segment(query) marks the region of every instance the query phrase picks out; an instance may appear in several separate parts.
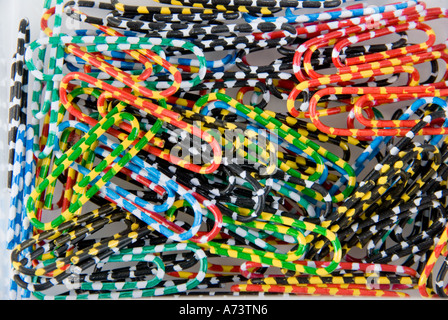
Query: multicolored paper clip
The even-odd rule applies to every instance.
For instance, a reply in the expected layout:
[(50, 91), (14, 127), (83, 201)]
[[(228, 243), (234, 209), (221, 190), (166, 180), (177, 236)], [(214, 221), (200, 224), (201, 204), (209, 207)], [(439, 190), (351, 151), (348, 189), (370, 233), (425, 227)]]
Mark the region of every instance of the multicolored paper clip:
[[(262, 293), (269, 295), (397, 298), (447, 296), (447, 204), (448, 148), (446, 45), (433, 25), (448, 16), (446, 8), (430, 8), (422, 1), (405, 1), (377, 6), (372, 1), (252, 1), (160, 1), (160, 5), (113, 0), (109, 2), (48, 0), (44, 3), (38, 39), (30, 39), (30, 23), (25, 19), (20, 23), (17, 52), (12, 59), (9, 143), (9, 182), (11, 197), (7, 235), (11, 259), (11, 298), (68, 300), (134, 299), (164, 296), (247, 295)], [(414, 32), (424, 37), (414, 41)]]

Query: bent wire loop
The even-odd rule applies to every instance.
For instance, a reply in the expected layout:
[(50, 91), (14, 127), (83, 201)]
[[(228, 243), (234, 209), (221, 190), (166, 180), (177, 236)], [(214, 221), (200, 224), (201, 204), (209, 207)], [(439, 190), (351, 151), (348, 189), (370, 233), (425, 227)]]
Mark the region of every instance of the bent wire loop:
[[(44, 2), (39, 39), (30, 41), (28, 21), (21, 21), (17, 54), (13, 57), (11, 92), (9, 174), (11, 197), (7, 237), (12, 261), (11, 297), (35, 295), (38, 299), (117, 299), (175, 295), (268, 294), (409, 297), (408, 290), (416, 289), (423, 297), (446, 297), (447, 249), (446, 193), (448, 144), (446, 112), (447, 44), (439, 42), (431, 22), (448, 16), (445, 8), (428, 8), (424, 2), (411, 1), (375, 6), (363, 1), (253, 1), (159, 1), (170, 6), (148, 6), (143, 3), (48, 0)], [(413, 41), (414, 32), (424, 36), (420, 42)], [(75, 30), (65, 30), (64, 24), (77, 26)], [(254, 59), (266, 57), (260, 64)]]

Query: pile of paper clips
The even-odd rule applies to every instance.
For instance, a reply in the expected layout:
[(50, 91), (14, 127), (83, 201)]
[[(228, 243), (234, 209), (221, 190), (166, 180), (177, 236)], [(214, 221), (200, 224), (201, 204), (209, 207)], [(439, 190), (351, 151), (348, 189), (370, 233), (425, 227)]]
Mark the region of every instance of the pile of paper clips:
[(179, 295), (229, 295), (272, 294), (344, 296), (407, 297), (414, 291), (425, 297), (447, 297), (447, 255), (448, 105), (447, 44), (435, 36), (434, 22), (448, 17), (448, 8), (429, 8), (423, 1), (407, 1), (381, 5), (373, 1), (327, 0), (229, 0), (159, 0), (160, 4), (135, 6), (116, 0), (101, 2), (44, 0), (40, 38), (30, 39), (30, 24), (25, 18), (20, 25), (17, 53), (13, 58), (9, 140), (10, 150), (9, 184), (11, 193), (8, 239), (12, 267), (11, 297), (50, 299), (111, 299)]

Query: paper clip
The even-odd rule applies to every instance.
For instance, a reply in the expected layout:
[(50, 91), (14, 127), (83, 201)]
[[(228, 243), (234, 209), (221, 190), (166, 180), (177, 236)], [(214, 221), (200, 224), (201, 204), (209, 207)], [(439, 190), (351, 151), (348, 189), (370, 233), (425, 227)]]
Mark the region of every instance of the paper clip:
[[(324, 276), (320, 277), (312, 276), (285, 277), (281, 275), (277, 275), (269, 277), (258, 277), (250, 278), (247, 285), (234, 285), (231, 290), (253, 290), (265, 292), (289, 292), (297, 294), (348, 296), (379, 296), (402, 297), (409, 296), (405, 293), (387, 290), (392, 287), (392, 290), (412, 288), (415, 281), (416, 271), (410, 268), (399, 268), (390, 265), (353, 263), (341, 262), (336, 271), (330, 276)], [(298, 263), (309, 265), (324, 265), (329, 264), (324, 262), (315, 262), (301, 261)], [(261, 267), (261, 264), (252, 264), (252, 268)], [(369, 281), (376, 282), (370, 285)], [(380, 273), (387, 275), (382, 277)], [(388, 272), (396, 274), (389, 275)], [(397, 275), (400, 273), (404, 275)]]
[[(106, 1), (45, 1), (41, 23), (41, 36), (36, 40), (26, 39), (26, 52), (20, 44), (11, 73), (27, 83), (18, 66), (34, 78), (30, 101), (18, 101), (26, 86), (13, 83), (14, 112), (30, 111), (9, 140), (16, 140), (12, 172), (9, 236), (13, 271), (10, 294), (49, 300), (130, 299), (171, 295), (190, 296), (206, 295), (265, 294), (384, 297), (409, 297), (407, 290), (417, 289), (423, 297), (446, 297), (445, 264), (436, 270), (435, 263), (446, 260), (446, 198), (448, 145), (446, 111), (446, 44), (438, 44), (430, 22), (448, 16), (444, 8), (427, 8), (424, 2), (412, 1), (376, 6), (350, 1), (254, 1), (250, 7), (245, 1), (160, 1), (174, 6), (132, 5), (118, 0)], [(87, 28), (62, 33), (63, 19), (82, 24)], [(346, 129), (325, 124), (337, 116), (346, 116)], [(427, 35), (417, 44), (409, 37), (411, 29)], [(252, 55), (267, 55), (266, 63), (252, 64)], [(271, 111), (276, 97), (286, 109)], [(370, 45), (363, 43), (372, 39), (383, 43)]]
[[(207, 257), (198, 247), (192, 244), (166, 244), (130, 249), (119, 249), (129, 243), (135, 242), (151, 232), (147, 226), (139, 228), (138, 222), (133, 222), (130, 215), (121, 212), (111, 205), (106, 205), (97, 210), (88, 213), (66, 222), (53, 230), (46, 231), (34, 237), (27, 243), (17, 247), (12, 254), (14, 266), (18, 273), (29, 275), (33, 274), (38, 277), (33, 284), (27, 283), (16, 274), (15, 278), (21, 286), (29, 288), (37, 298), (42, 299), (61, 298), (63, 296), (50, 296), (43, 292), (58, 285), (64, 285), (62, 289), (74, 291), (76, 299), (102, 299), (157, 296), (190, 290), (199, 285), (205, 276), (207, 265)], [(26, 268), (16, 259), (18, 253), (30, 246), (56, 235), (55, 241), (60, 245), (66, 243), (79, 246), (84, 238), (83, 234), (94, 233), (109, 223), (123, 219), (131, 219), (128, 230), (116, 235), (114, 241), (106, 238), (102, 241), (91, 246), (91, 250), (83, 249), (76, 251), (70, 250), (70, 254), (65, 257), (59, 251), (59, 257), (53, 258), (45, 264), (37, 264), (34, 269)], [(101, 262), (99, 266), (109, 263), (114, 263), (134, 261), (139, 261), (154, 265), (159, 271), (155, 277), (146, 281), (132, 281), (123, 286), (119, 279), (113, 283), (93, 279), (89, 280), (82, 272), (91, 266), (95, 255), (94, 248)], [(165, 274), (165, 267), (161, 259), (153, 255), (161, 252), (184, 251), (193, 251), (195, 259), (199, 262), (200, 270), (195, 278), (189, 280), (183, 284), (157, 287), (161, 282)], [(76, 232), (64, 233), (63, 231), (77, 226), (82, 228)], [(52, 280), (43, 281), (42, 275), (52, 278)], [(103, 293), (95, 293), (98, 289), (98, 284)], [(68, 300), (74, 297), (65, 296)], [(152, 268), (149, 274), (153, 275)]]
[(26, 124), (27, 93), (28, 75), (26, 68), (24, 68), (24, 58), (26, 46), (30, 41), (30, 28), (28, 19), (25, 19), (20, 22), (16, 54), (15, 52), (11, 66), (11, 87), (10, 96), (8, 137), (9, 155), (8, 184), (8, 188), (11, 188), (14, 160), (14, 152), (18, 128), (19, 124)]
[[(390, 154), (383, 159), (382, 164), (377, 166), (366, 178), (366, 180), (345, 203), (343, 207), (337, 209), (351, 211), (340, 222), (329, 228), (345, 238), (347, 232), (352, 232), (364, 223), (356, 224), (351, 230), (350, 223), (361, 213), (355, 203), (359, 201), (364, 201), (371, 206), (372, 210), (376, 209), (378, 205), (386, 206), (390, 204), (391, 214), (396, 216), (390, 220), (385, 219), (381, 222), (395, 224), (397, 211), (403, 212), (406, 221), (407, 215), (415, 213), (413, 210), (401, 209), (397, 207), (400, 203), (406, 203), (405, 207), (411, 208), (417, 204), (424, 206), (420, 199), (413, 203), (409, 201), (419, 194), (418, 187), (430, 178), (439, 169), (441, 159), (436, 147), (431, 145), (419, 146), (409, 149), (413, 138), (427, 123), (431, 122), (431, 116), (427, 116), (417, 125), (391, 150)], [(386, 263), (390, 259), (394, 260), (403, 255), (428, 249), (432, 238), (419, 234), (413, 239), (413, 243), (408, 246), (403, 246), (403, 242), (385, 252), (375, 252), (366, 262)], [(421, 181), (414, 183), (408, 182), (407, 177), (408, 167), (420, 166), (419, 156), (425, 153), (433, 153), (433, 164), (428, 170), (426, 175), (422, 171)], [(430, 232), (439, 232), (445, 223), (440, 214), (432, 218), (439, 222), (433, 224), (434, 228)], [(379, 232), (376, 241), (381, 241), (388, 229), (381, 223), (375, 231)], [(369, 206), (364, 206), (365, 214), (370, 214)], [(437, 111), (431, 115), (437, 117), (444, 112)], [(439, 206), (429, 201), (436, 212)], [(368, 248), (376, 249), (375, 245), (368, 245)], [(382, 197), (382, 202), (374, 203)], [(370, 231), (363, 235), (369, 237)], [(396, 193), (401, 194), (400, 199)], [(365, 241), (361, 246), (367, 245)], [(394, 254), (386, 253), (387, 252), (394, 252)], [(354, 244), (350, 242), (349, 247)], [(416, 248), (411, 251), (412, 246)], [(442, 196), (437, 193), (437, 197)], [(400, 227), (397, 231), (402, 230)]]
[(173, 4), (216, 9), (222, 11), (234, 11), (267, 14), (272, 14), (283, 8), (310, 8), (315, 9), (330, 8), (339, 7), (344, 1), (335, 0), (337, 1), (328, 0), (318, 1), (293, 1), (289, 2), (273, 1), (272, 2), (262, 1), (253, 3), (249, 6), (243, 1), (234, 1), (231, 5), (226, 1), (211, 1), (198, 3), (197, 1), (180, 1), (177, 3), (169, 0), (158, 1), (165, 4)]

